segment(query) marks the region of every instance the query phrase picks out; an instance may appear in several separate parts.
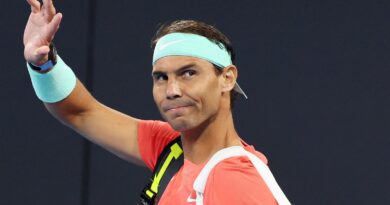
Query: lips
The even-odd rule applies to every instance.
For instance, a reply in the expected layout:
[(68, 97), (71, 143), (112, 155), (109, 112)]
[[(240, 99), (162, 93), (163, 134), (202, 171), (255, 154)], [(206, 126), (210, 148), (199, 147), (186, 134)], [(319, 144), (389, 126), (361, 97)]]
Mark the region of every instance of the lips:
[(163, 111), (166, 112), (171, 111), (178, 110), (182, 108), (186, 108), (190, 106), (188, 105), (181, 105), (179, 106), (168, 106), (163, 108)]
[(169, 109), (165, 112), (167, 112), (174, 111), (172, 112), (176, 111), (180, 111), (184, 109), (190, 107), (188, 106), (179, 106), (181, 107), (177, 107)]
[(169, 103), (165, 103), (165, 104), (163, 103), (162, 107), (161, 107), (164, 112), (172, 111), (176, 110), (180, 110), (182, 108), (186, 108), (192, 106), (193, 104), (189, 102), (171, 102)]

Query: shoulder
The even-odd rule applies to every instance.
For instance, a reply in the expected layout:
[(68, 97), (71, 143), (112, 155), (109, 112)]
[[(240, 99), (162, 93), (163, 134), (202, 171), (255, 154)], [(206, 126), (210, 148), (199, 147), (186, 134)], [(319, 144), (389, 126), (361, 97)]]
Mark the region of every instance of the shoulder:
[(159, 145), (163, 145), (164, 146), (177, 137), (180, 136), (180, 132), (175, 131), (170, 125), (166, 122), (155, 120), (141, 120), (138, 125), (138, 135), (139, 141), (150, 141)]
[[(217, 164), (211, 172), (208, 179), (205, 191), (205, 201), (213, 201), (213, 204), (253, 204), (272, 205), (277, 204), (271, 192), (249, 159), (243, 156), (244, 157), (235, 157), (229, 158)], [(266, 160), (263, 154), (264, 159)]]
[(148, 135), (150, 138), (150, 135), (154, 136), (155, 135), (172, 136), (172, 135), (176, 136), (180, 133), (176, 131), (166, 122), (155, 120), (141, 120), (138, 125), (138, 135)]
[(138, 129), (138, 144), (140, 152), (141, 157), (144, 162), (149, 169), (153, 170), (159, 156), (167, 144), (168, 144), (173, 140), (180, 136), (180, 133), (176, 131), (167, 123), (162, 121), (152, 120), (143, 120), (139, 122)]

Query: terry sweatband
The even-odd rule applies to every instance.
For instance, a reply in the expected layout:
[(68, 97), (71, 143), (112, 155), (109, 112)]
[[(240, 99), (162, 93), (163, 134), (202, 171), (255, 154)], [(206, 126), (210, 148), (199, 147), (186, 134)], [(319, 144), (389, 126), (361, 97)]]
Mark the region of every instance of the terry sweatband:
[(190, 56), (200, 58), (208, 61), (222, 68), (226, 67), (232, 64), (231, 57), (230, 55), (222, 43), (218, 43), (211, 41), (207, 38), (200, 35), (185, 33), (171, 33), (164, 36), (159, 39), (154, 50), (153, 59), (153, 66), (157, 60), (163, 57), (170, 56)]
[(74, 88), (76, 84), (77, 79), (74, 73), (69, 66), (67, 66), (61, 58), (57, 54), (57, 63), (49, 72), (45, 73), (41, 73), (34, 70), (27, 63), (28, 71), (30, 75), (33, 87), (38, 98), (42, 101), (48, 103), (53, 103), (58, 102), (64, 99), (71, 93)]

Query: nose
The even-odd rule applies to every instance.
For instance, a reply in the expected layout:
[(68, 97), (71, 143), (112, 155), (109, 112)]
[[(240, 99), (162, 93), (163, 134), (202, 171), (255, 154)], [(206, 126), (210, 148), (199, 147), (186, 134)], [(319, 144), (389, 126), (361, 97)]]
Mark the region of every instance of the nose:
[(166, 98), (169, 99), (173, 99), (181, 97), (182, 95), (180, 87), (177, 81), (173, 79), (169, 79), (167, 84), (166, 91)]

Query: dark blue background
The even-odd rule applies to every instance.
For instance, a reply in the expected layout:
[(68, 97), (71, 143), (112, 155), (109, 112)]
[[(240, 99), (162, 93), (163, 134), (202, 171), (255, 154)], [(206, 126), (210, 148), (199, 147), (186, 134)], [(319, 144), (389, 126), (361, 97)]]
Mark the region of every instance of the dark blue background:
[[(388, 189), (390, 182), (390, 109), (389, 84), (390, 54), (390, 3), (384, 0), (326, 1), (247, 1), (124, 1), (81, 0), (77, 1), (56, 1), (57, 9), (64, 14), (63, 22), (55, 40), (61, 57), (69, 64), (98, 100), (107, 105), (135, 117), (147, 119), (161, 119), (152, 99), (151, 58), (150, 40), (159, 24), (175, 19), (192, 18), (214, 24), (230, 38), (236, 50), (240, 84), (249, 96), (248, 100), (239, 99), (234, 112), (237, 130), (244, 139), (254, 145), (268, 157), (272, 171), (285, 193), (294, 204), (390, 204), (390, 195)], [(33, 204), (80, 205), (135, 204), (139, 192), (150, 174), (146, 168), (134, 166), (85, 141), (81, 137), (52, 118), (35, 96), (24, 62), (22, 38), (24, 27), (29, 14), (29, 7), (25, 1), (1, 1), (0, 24), (1, 62), (0, 71), (0, 204), (8, 205)]]

